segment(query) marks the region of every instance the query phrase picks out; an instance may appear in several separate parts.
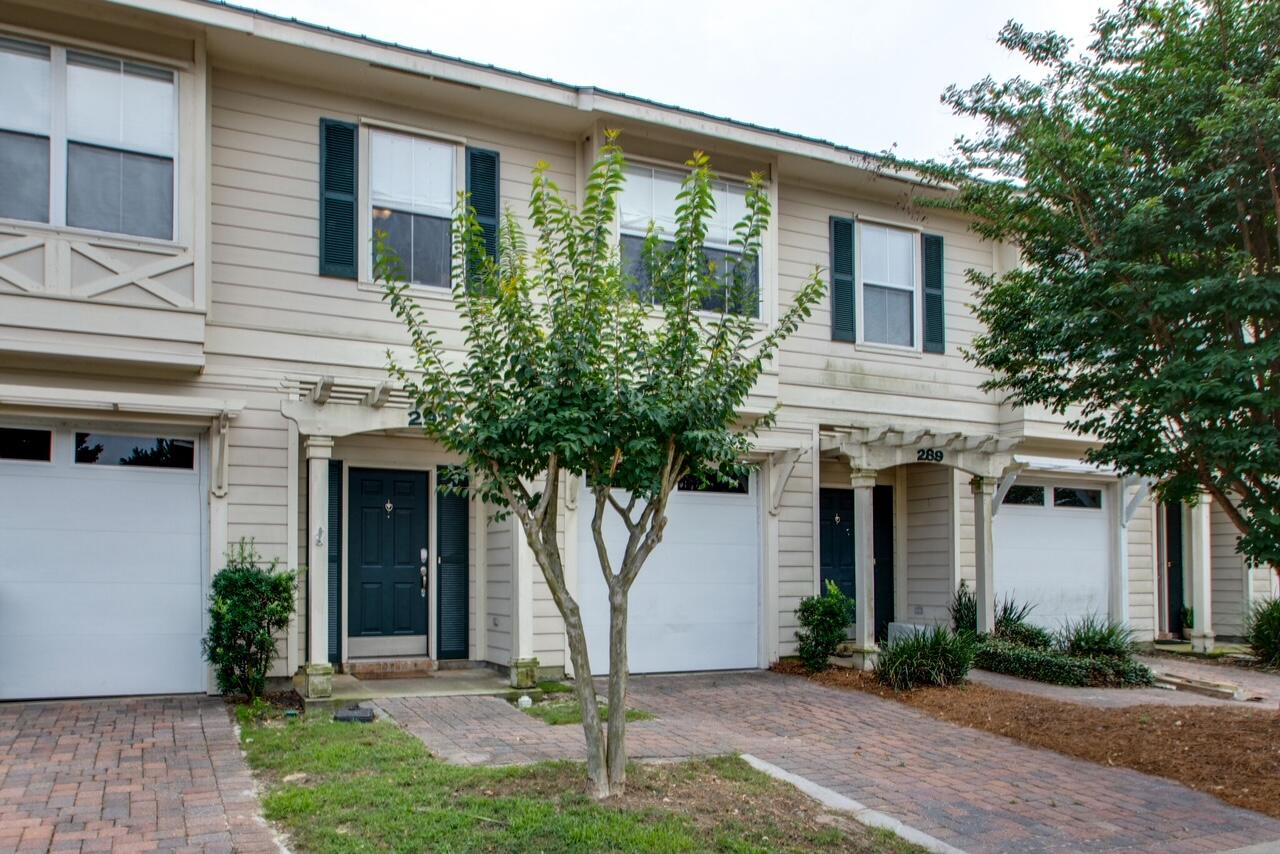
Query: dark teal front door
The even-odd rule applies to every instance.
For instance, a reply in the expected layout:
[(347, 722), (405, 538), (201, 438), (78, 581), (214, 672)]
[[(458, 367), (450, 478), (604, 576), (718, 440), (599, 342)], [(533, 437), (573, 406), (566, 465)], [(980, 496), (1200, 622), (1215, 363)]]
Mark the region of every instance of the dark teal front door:
[(425, 595), (422, 550), (428, 547), (428, 493), (426, 472), (361, 469), (351, 469), (348, 494), (348, 630), (351, 637), (400, 637), (426, 634), (428, 605)]
[[(824, 489), (820, 489), (820, 578), (824, 590), (828, 580), (834, 581), (839, 589), (853, 598), (856, 567), (853, 539), (854, 493), (852, 489)], [(875, 637), (882, 641), (887, 635), (888, 624), (893, 621), (894, 583), (893, 487), (878, 484), (873, 491), (873, 552), (875, 564), (874, 589)]]
[(853, 537), (854, 493), (851, 489), (820, 489), (820, 576), (822, 589), (826, 590), (827, 581), (833, 581), (841, 591), (850, 597), (854, 597), (854, 577), (855, 565)]

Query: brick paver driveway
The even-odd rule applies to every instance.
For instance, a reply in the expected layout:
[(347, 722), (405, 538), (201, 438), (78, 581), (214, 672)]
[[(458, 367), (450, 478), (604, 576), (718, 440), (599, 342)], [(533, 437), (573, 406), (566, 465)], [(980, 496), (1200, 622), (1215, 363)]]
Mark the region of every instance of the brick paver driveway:
[[(1163, 852), (1217, 851), (1280, 839), (1280, 823), (1159, 778), (1084, 762), (929, 718), (904, 705), (858, 692), (841, 691), (770, 673), (635, 678), (631, 704), (655, 713), (659, 718), (629, 726), (629, 742), (633, 756), (663, 757), (734, 752), (750, 753), (877, 809), (959, 848), (971, 851), (1157, 850)], [(380, 706), (439, 755), (461, 763), (509, 763), (582, 756), (582, 730), (573, 726), (550, 727), (495, 697), (401, 699), (380, 701)]]
[(258, 803), (225, 706), (220, 700), (195, 696), (36, 703), (0, 703), (0, 851), (146, 851), (150, 850), (266, 852), (278, 850), (272, 835), (260, 818)]

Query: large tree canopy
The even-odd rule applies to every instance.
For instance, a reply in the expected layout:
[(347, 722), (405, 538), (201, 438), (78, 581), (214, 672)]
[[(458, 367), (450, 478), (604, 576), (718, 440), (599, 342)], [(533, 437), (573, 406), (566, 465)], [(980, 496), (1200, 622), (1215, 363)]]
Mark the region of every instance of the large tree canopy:
[[(499, 232), (499, 259), (485, 258), (485, 235), (464, 199), (455, 220), (454, 302), (462, 316), (462, 352), (449, 349), (401, 272), (399, 262), (379, 240), (376, 269), (394, 313), (407, 325), (415, 364), (390, 368), (410, 392), (427, 434), (464, 459), (471, 473), (469, 489), (517, 518), (564, 621), (586, 737), (588, 774), (595, 796), (621, 793), (626, 784), (627, 593), (664, 532), (668, 497), (682, 479), (731, 482), (746, 471), (753, 433), (772, 418), (744, 425), (739, 411), (777, 347), (811, 311), (825, 287), (815, 270), (771, 329), (728, 309), (758, 300), (758, 255), (771, 208), (763, 177), (753, 175), (746, 194), (746, 213), (735, 229), (734, 250), (718, 264), (703, 247), (715, 209), (713, 177), (705, 154), (694, 153), (680, 192), (674, 233), (649, 232), (643, 253), (645, 288), (626, 278), (615, 241), (616, 200), (623, 180), (623, 154), (611, 135), (585, 184), (580, 210), (568, 202), (540, 164), (533, 173), (530, 213), (536, 243), (529, 249), (518, 221), (508, 213)], [(587, 511), (608, 593), (610, 613), (609, 720), (605, 738), (576, 592), (566, 583), (559, 528), (562, 475), (585, 476), (594, 500)], [(608, 552), (603, 533), (605, 513), (618, 513), (628, 535), (621, 554)]]
[(1019, 269), (996, 276), (975, 275), (978, 318), (985, 327), (970, 356), (995, 374), (988, 387), (1006, 391), (1015, 405), (1042, 405), (1068, 416), (1070, 428), (1100, 441), (1090, 459), (1155, 479), (1163, 499), (1193, 501), (1203, 488), (1223, 507), (1241, 532), (1241, 551), (1260, 561), (1280, 566), (1280, 124), (1280, 0), (1131, 0), (1097, 18), (1094, 41), (1079, 55), (1057, 34), (1029, 32), (1011, 21), (999, 40), (1043, 69), (1041, 79), (984, 80), (967, 89), (949, 89), (943, 98), (958, 113), (982, 119), (985, 132), (958, 141), (955, 162), (923, 168), (960, 189), (942, 203), (976, 215), (981, 235), (1018, 245), (1023, 256)]

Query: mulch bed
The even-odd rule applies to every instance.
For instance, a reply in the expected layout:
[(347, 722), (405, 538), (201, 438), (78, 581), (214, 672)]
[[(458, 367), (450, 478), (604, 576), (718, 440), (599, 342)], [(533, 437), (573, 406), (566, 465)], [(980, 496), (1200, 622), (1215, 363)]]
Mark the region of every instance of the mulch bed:
[(1231, 804), (1280, 819), (1280, 712), (1224, 706), (1170, 706), (1144, 705), (1121, 708), (1099, 708), (1043, 698), (972, 683), (952, 688), (925, 688), (899, 693), (880, 685), (871, 674), (837, 668), (809, 677), (797, 662), (782, 662), (773, 669), (835, 688), (859, 690), (904, 703), (941, 720), (990, 732), (1033, 746), (1106, 765), (1125, 767), (1169, 779), (1215, 796)]

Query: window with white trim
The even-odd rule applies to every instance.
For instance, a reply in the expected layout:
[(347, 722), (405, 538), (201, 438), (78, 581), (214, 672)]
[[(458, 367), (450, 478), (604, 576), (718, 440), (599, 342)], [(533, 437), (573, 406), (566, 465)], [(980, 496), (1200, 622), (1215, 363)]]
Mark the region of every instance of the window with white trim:
[(457, 192), (457, 168), (458, 146), (408, 134), (371, 128), (369, 194), (373, 230), (386, 232), (386, 242), (399, 256), (406, 281), (419, 284), (446, 287), (451, 285), (451, 230), (453, 207)]
[(0, 37), (0, 193), (0, 217), (166, 240), (173, 239), (177, 140), (176, 78), (170, 70), (87, 52)]
[[(675, 235), (678, 200), (683, 174), (673, 171), (644, 165), (630, 164), (625, 167), (625, 181), (620, 196), (620, 250), (624, 269), (633, 287), (643, 298), (652, 299), (642, 253), (651, 222), (663, 244), (670, 244)], [(715, 209), (708, 223), (704, 249), (708, 261), (725, 282), (725, 290), (706, 296), (702, 308), (712, 311), (722, 311), (730, 297), (729, 278), (731, 266), (742, 255), (732, 243), (736, 226), (747, 214), (746, 185), (717, 179), (712, 185)], [(754, 317), (760, 316), (760, 266), (758, 257), (750, 274), (753, 290), (742, 299), (743, 305), (729, 305), (729, 311)]]
[(861, 272), (859, 285), (860, 297), (860, 310), (858, 314), (862, 328), (861, 340), (869, 343), (911, 348), (918, 347), (919, 285), (918, 234), (914, 231), (862, 221), (860, 225), (860, 242), (858, 255)]

